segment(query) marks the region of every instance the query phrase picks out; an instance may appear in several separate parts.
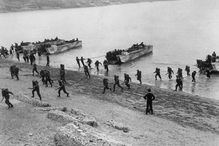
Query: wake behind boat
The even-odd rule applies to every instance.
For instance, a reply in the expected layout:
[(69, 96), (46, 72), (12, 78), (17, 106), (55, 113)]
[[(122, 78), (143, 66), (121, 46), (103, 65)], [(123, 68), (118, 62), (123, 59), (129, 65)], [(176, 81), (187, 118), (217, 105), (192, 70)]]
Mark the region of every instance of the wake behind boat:
[(125, 50), (118, 50), (110, 51), (106, 53), (106, 58), (110, 65), (111, 64), (120, 64), (128, 62), (136, 59), (145, 55), (149, 54), (153, 52), (153, 46), (151, 45), (144, 45), (143, 41), (141, 44), (135, 44), (131, 47)]

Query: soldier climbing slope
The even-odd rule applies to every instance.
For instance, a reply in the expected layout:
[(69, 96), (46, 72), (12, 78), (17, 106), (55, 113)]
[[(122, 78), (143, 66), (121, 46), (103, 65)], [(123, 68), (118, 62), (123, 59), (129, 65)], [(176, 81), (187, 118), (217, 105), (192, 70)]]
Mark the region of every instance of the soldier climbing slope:
[(59, 82), (58, 95), (59, 98), (62, 90), (67, 96), (68, 97), (69, 97), (69, 93), (66, 91), (65, 84), (63, 80), (59, 80), (58, 82)]
[(130, 89), (130, 83), (128, 82), (131, 82), (131, 78), (128, 74), (124, 73), (124, 81), (125, 85), (129, 88), (127, 89)]
[(34, 93), (37, 92), (38, 97), (39, 95), (40, 100), (42, 100), (40, 92), (39, 85), (38, 81), (34, 80), (32, 82), (33, 89), (32, 87), (32, 96), (34, 99)]
[(102, 93), (104, 94), (106, 89), (109, 89), (111, 91), (112, 90), (108, 85), (108, 79), (106, 78), (104, 78), (103, 81), (104, 88)]
[(33, 66), (32, 73), (34, 77), (34, 72), (36, 72), (39, 76), (39, 73), (37, 69), (37, 66), (34, 62)]
[(84, 66), (84, 72), (86, 77), (89, 78), (90, 78), (90, 74), (87, 66), (85, 64)]
[(11, 67), (10, 65), (10, 69), (11, 77), (13, 80), (14, 76), (18, 79), (16, 80), (19, 80), (19, 69), (20, 68), (16, 67), (16, 65), (12, 65)]
[(6, 88), (7, 89), (2, 89), (2, 97), (3, 97), (1, 101), (2, 102), (5, 98), (5, 102), (8, 106), (8, 110), (10, 108), (13, 108), (13, 106), (10, 102), (9, 100), (10, 96), (11, 93), (13, 96), (13, 93), (11, 92)]
[(119, 80), (119, 76), (115, 75), (114, 76), (114, 80), (115, 82), (113, 86), (113, 93), (115, 90), (116, 85), (121, 88), (121, 91), (123, 91), (123, 88), (120, 84)]

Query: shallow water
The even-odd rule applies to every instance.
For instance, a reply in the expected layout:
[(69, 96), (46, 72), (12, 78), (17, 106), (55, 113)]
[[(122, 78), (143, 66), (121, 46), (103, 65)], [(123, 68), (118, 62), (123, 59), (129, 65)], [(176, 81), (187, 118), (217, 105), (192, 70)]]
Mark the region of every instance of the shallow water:
[[(111, 66), (109, 76), (119, 74), (123, 79), (123, 73), (128, 72), (135, 82), (136, 69), (142, 70), (143, 76), (143, 82), (160, 87), (174, 89), (175, 83), (175, 79), (168, 81), (166, 74), (167, 66), (172, 67), (176, 73), (177, 67), (185, 68), (185, 65), (190, 65), (192, 70), (198, 70), (195, 66), (197, 58), (203, 59), (214, 51), (219, 54), (219, 1), (215, 0), (208, 1), (204, 0), (181, 0), (179, 1), (153, 2), (153, 3), (148, 2), (142, 3), (90, 8), (40, 11), (11, 13), (0, 14), (0, 45), (7, 46), (15, 42), (43, 40), (45, 38), (53, 38), (57, 36), (64, 39), (71, 39), (77, 37), (83, 41), (83, 47), (79, 49), (70, 51), (62, 54), (51, 56), (51, 63), (56, 67), (61, 63), (65, 64), (67, 68), (77, 70), (77, 65), (75, 61), (76, 56), (92, 57), (103, 56), (107, 51), (117, 49), (122, 49), (130, 47), (134, 43), (144, 42), (154, 45), (154, 51), (152, 55), (146, 56), (132, 62), (119, 66)], [(187, 77), (184, 73), (184, 91), (190, 93), (216, 99), (219, 100), (219, 76), (213, 76), (209, 80), (203, 75), (197, 74), (197, 83), (191, 83), (191, 77)], [(153, 73), (156, 67), (161, 68), (161, 73), (164, 80), (155, 82)], [(45, 65), (45, 57), (37, 62)], [(93, 58), (93, 63), (97, 59), (102, 61), (105, 57)], [(104, 74), (104, 70), (101, 68), (100, 74)], [(96, 74), (95, 69), (93, 69), (92, 73)]]

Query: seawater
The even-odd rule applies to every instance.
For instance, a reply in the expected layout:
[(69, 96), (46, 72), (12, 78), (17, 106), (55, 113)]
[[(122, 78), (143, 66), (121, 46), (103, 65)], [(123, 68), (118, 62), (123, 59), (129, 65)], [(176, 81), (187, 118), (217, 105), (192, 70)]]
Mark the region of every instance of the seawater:
[[(11, 13), (4, 13), (0, 14), (0, 45), (9, 47), (12, 43), (24, 41), (42, 41), (46, 38), (53, 38), (57, 36), (66, 40), (78, 37), (83, 41), (83, 47), (78, 49), (69, 51), (58, 55), (54, 55), (50, 58), (52, 66), (58, 66), (62, 63), (69, 69), (78, 70), (75, 57), (80, 56), (93, 58), (94, 63), (96, 59), (103, 61), (105, 53), (110, 50), (119, 49), (124, 49), (129, 47), (133, 44), (143, 42), (154, 46), (154, 51), (152, 55), (146, 56), (132, 62), (119, 66), (110, 66), (109, 77), (118, 74), (122, 80), (124, 73), (129, 73), (134, 81), (136, 81), (135, 76), (137, 68), (141, 70), (143, 75), (143, 83), (154, 85), (162, 88), (175, 89), (175, 78), (169, 81), (165, 74), (168, 66), (172, 67), (176, 73), (178, 67), (184, 69), (187, 64), (191, 67), (191, 71), (198, 70), (195, 65), (197, 59), (205, 59), (206, 55), (211, 54), (214, 50), (219, 55), (219, 1), (215, 0), (208, 1), (204, 0), (180, 0), (176, 1), (149, 2), (101, 7), (71, 9), (57, 10), (51, 10)], [(214, 75), (211, 79), (207, 79), (204, 75), (197, 74), (197, 83), (191, 83), (191, 77), (187, 77), (184, 72), (184, 91), (189, 93), (219, 100), (219, 76)], [(162, 81), (159, 80), (155, 81), (153, 73), (156, 67), (161, 68)], [(46, 60), (43, 56), (37, 63), (44, 65)], [(99, 75), (104, 75), (104, 71), (102, 67)], [(97, 74), (94, 68), (91, 73)]]

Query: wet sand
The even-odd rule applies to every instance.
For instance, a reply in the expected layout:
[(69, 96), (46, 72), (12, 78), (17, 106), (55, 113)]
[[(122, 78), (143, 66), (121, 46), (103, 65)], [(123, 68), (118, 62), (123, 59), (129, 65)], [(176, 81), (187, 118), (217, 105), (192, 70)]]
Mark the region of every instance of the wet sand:
[[(52, 78), (55, 82), (54, 87), (45, 88), (40, 81), (41, 92), (43, 100), (53, 106), (63, 107), (64, 106), (68, 108), (75, 107), (97, 118), (99, 122), (103, 125), (109, 120), (115, 120), (126, 124), (132, 130), (128, 135), (105, 127), (105, 132), (110, 135), (114, 136), (119, 141), (127, 142), (132, 145), (149, 145), (153, 144), (164, 145), (216, 145), (219, 140), (219, 105), (218, 101), (185, 93), (162, 89), (146, 85), (140, 85), (132, 82), (130, 91), (122, 84), (125, 89), (122, 93), (119, 88), (114, 92), (107, 91), (105, 94), (102, 94), (102, 77), (92, 75), (91, 79), (86, 79), (82, 72), (66, 70), (67, 90), (71, 94), (69, 99), (63, 92), (60, 99), (58, 98), (56, 88), (58, 87), (59, 69), (39, 66), (38, 70), (46, 68), (50, 70)], [(29, 143), (43, 145), (44, 142), (51, 146), (53, 142), (52, 136), (54, 133), (56, 123), (47, 124), (49, 120), (41, 117), (45, 117), (45, 113), (39, 111), (23, 102), (13, 99), (12, 101), (15, 105), (14, 109), (7, 110), (6, 105), (2, 102), (0, 108), (1, 114), (7, 113), (0, 121), (0, 128), (5, 130), (0, 137), (1, 144), (8, 145)], [(31, 90), (27, 89), (32, 85), (32, 79), (40, 80), (40, 77), (33, 77), (31, 71), (32, 67), (28, 64), (20, 63), (0, 59), (0, 88), (6, 87), (17, 95), (31, 96)], [(144, 114), (145, 108), (145, 102), (143, 97), (147, 88), (151, 88), (156, 97), (154, 104), (154, 116)], [(9, 66), (14, 63), (21, 69), (19, 81), (11, 79), (9, 72)], [(47, 140), (41, 129), (47, 130), (47, 135), (50, 135)], [(109, 78), (110, 87), (113, 85), (113, 79)], [(34, 133), (33, 136), (28, 136), (28, 133)], [(33, 128), (26, 132), (31, 125)], [(27, 128), (22, 124), (26, 122)], [(4, 140), (9, 138), (9, 142)], [(12, 129), (10, 125), (14, 125)], [(37, 130), (36, 123), (39, 129)], [(10, 121), (10, 124), (6, 121)]]

